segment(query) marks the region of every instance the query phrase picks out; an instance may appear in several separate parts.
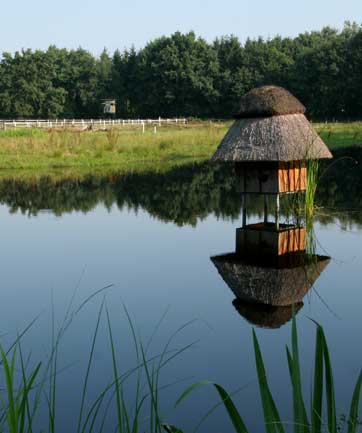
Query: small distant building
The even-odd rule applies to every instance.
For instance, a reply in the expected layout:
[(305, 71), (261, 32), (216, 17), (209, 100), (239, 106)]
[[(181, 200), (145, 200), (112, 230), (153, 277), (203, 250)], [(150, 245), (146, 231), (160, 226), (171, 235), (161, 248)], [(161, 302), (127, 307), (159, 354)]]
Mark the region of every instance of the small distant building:
[(106, 99), (102, 101), (103, 110), (103, 114), (115, 115), (116, 113), (116, 100), (114, 99)]

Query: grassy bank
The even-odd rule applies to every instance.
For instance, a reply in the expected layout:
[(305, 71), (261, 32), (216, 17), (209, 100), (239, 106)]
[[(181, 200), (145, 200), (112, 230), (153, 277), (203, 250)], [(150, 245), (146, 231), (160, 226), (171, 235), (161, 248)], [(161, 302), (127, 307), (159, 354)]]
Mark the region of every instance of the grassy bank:
[(331, 150), (335, 150), (343, 148), (357, 145), (358, 146), (362, 146), (362, 122), (351, 122), (347, 123), (317, 123), (313, 125), (322, 138), (327, 144)]
[[(71, 167), (81, 169), (92, 169), (109, 166), (125, 168), (141, 163), (154, 164), (166, 163), (177, 164), (194, 160), (201, 161), (209, 158), (228, 129), (230, 122), (205, 122), (196, 124), (188, 124), (184, 126), (161, 126), (155, 134), (153, 126), (147, 126), (144, 133), (141, 127), (127, 127), (105, 131), (94, 132), (90, 131), (76, 132), (66, 131), (23, 129), (0, 131), (0, 169), (4, 170), (15, 169), (28, 169), (45, 170), (63, 167)], [(332, 150), (353, 145), (362, 145), (362, 123), (358, 122), (349, 123), (315, 124), (316, 129)]]
[(211, 124), (207, 123), (201, 125), (160, 127), (154, 134), (153, 127), (146, 127), (144, 134), (141, 127), (126, 128), (94, 132), (89, 131), (83, 132), (57, 131), (22, 130), (4, 131), (0, 132), (0, 169), (29, 168), (44, 169), (48, 168), (65, 167), (91, 168), (105, 166), (127, 166), (133, 163), (155, 163), (185, 160), (200, 160), (209, 158), (218, 143), (227, 130), (227, 124)]

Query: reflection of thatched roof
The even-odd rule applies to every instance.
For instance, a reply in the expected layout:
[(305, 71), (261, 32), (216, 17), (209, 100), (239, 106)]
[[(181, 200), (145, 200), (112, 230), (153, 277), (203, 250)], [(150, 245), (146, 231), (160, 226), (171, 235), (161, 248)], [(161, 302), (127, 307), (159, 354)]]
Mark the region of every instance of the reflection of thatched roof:
[(303, 114), (290, 114), (270, 117), (246, 118), (236, 120), (223, 139), (212, 158), (213, 161), (232, 161), (236, 162), (251, 161), (294, 161), (312, 159), (331, 158), (332, 155), (323, 141), (314, 130), (309, 122)]
[(223, 279), (233, 292), (238, 299), (248, 302), (278, 306), (286, 306), (300, 302), (312, 286), (321, 273), (330, 261), (329, 257), (315, 255), (307, 258), (306, 254), (304, 263), (299, 262), (301, 254), (298, 254), (298, 265), (285, 267), (268, 267), (249, 262), (237, 255), (233, 253), (212, 257), (211, 259)]
[[(261, 304), (254, 304), (236, 299), (232, 302), (235, 308), (247, 321), (253, 325), (265, 328), (275, 329), (280, 327), (292, 319), (293, 311), (293, 306), (288, 306), (278, 307)], [(295, 315), (303, 307), (303, 303), (294, 304)]]
[(289, 114), (305, 114), (306, 108), (300, 103), (301, 102), (285, 89), (277, 86), (263, 86), (251, 90), (242, 97), (240, 103), (240, 110), (235, 116), (235, 118), (247, 118), (264, 117)]

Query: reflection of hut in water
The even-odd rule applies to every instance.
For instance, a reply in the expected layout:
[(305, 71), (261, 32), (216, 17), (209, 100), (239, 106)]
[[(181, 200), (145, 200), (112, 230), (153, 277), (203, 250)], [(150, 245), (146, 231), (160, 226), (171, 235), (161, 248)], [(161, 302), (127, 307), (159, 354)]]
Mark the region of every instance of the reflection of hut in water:
[(274, 224), (253, 224), (236, 230), (236, 252), (210, 257), (213, 263), (224, 281), (235, 295), (236, 299), (233, 303), (238, 312), (249, 321), (260, 326), (273, 328), (278, 327), (287, 322), (292, 316), (292, 305), (295, 304), (295, 311), (299, 311), (303, 305), (303, 299), (330, 261), (329, 257), (306, 253), (306, 230), (302, 227), (282, 225), (277, 230)]
[(330, 261), (330, 257), (315, 255), (308, 255), (303, 252), (297, 252), (275, 257), (268, 261), (266, 255), (259, 258), (232, 253), (216, 256), (211, 259), (222, 278), (237, 298), (233, 303), (239, 313), (252, 323), (265, 327), (278, 327), (292, 318), (292, 304), (296, 305), (294, 310), (299, 311), (303, 305), (303, 299)]
[[(250, 303), (236, 299), (233, 302), (234, 307), (239, 313), (242, 316), (251, 324), (263, 328), (275, 329), (282, 326), (291, 320), (293, 313), (293, 305), (278, 307), (270, 306), (270, 305)], [(303, 306), (303, 303), (294, 304), (294, 312), (296, 315)]]
[(276, 306), (286, 306), (296, 303), (302, 302), (303, 298), (313, 285), (331, 259), (328, 257), (315, 255), (311, 256), (301, 253), (291, 254), (280, 263), (274, 263), (270, 266), (253, 261), (249, 261), (238, 255), (233, 253), (212, 257), (211, 259), (223, 279), (238, 299), (245, 301)]

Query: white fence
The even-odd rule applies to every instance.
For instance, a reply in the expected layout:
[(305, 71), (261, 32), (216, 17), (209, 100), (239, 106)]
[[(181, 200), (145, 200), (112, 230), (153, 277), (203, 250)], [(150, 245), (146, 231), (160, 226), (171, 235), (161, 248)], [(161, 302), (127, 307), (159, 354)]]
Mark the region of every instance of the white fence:
[(184, 118), (168, 118), (168, 119), (159, 117), (158, 119), (64, 119), (42, 120), (0, 120), (0, 129), (25, 128), (39, 128), (50, 129), (54, 128), (58, 129), (63, 128), (65, 129), (70, 128), (74, 128), (87, 130), (98, 129), (104, 129), (112, 127), (133, 126), (145, 126), (146, 124), (157, 125), (161, 126), (163, 124), (186, 124), (187, 120)]

